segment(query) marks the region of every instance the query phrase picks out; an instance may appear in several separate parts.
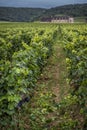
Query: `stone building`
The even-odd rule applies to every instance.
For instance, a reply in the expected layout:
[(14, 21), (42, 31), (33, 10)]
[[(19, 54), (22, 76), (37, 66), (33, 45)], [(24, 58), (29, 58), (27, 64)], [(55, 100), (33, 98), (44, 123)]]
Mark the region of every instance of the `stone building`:
[(41, 20), (42, 22), (46, 22), (59, 23), (74, 23), (74, 18), (73, 17), (65, 16), (53, 16), (55, 17), (50, 17), (42, 18)]

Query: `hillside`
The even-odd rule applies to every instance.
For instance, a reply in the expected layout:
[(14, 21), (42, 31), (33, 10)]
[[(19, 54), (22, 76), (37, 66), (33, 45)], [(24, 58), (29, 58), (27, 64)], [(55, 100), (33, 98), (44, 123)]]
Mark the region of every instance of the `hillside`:
[(44, 10), (45, 12), (45, 9), (37, 8), (20, 8), (6, 7), (0, 7), (0, 21), (11, 21), (22, 22), (20, 21), (24, 22), (29, 21), (34, 21), (32, 20), (37, 19), (35, 18), (41, 16), (41, 14), (43, 14)]
[(19, 21), (17, 22), (26, 21), (35, 21), (39, 20), (43, 17), (47, 17), (59, 15), (66, 15), (71, 16), (75, 18), (77, 17), (80, 18), (87, 18), (87, 4), (76, 4), (74, 5), (69, 5), (61, 6), (53, 8), (48, 9), (34, 8), (21, 8), (5, 7), (0, 7), (0, 21)]
[(78, 17), (87, 16), (87, 4), (77, 4), (75, 5), (67, 5), (58, 7), (52, 8), (48, 10), (43, 14), (48, 15), (55, 15), (60, 14), (58, 15), (64, 14), (62, 15), (67, 15), (75, 17)]

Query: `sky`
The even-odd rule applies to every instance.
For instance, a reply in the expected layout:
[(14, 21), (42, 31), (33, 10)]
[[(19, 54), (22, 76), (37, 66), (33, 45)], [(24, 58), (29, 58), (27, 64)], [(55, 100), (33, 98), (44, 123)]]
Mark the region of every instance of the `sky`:
[(87, 0), (0, 0), (0, 6), (4, 7), (2, 6), (6, 7), (4, 6), (9, 7), (34, 7), (39, 8), (37, 7), (44, 8), (49, 8), (58, 6), (63, 5), (71, 4), (82, 3), (87, 3)]

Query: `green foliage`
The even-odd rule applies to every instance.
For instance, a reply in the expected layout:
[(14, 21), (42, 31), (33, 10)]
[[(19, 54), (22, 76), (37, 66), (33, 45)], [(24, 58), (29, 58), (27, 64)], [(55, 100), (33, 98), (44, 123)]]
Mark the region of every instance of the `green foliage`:
[[(50, 14), (50, 16), (53, 15), (67, 15), (75, 17), (87, 16), (87, 15), (86, 11), (87, 13), (87, 4), (75, 4), (73, 5), (67, 5), (58, 7), (52, 8), (46, 11), (44, 14), (49, 16)], [(84, 12), (85, 10), (86, 12)]]
[(41, 130), (44, 129), (45, 130), (47, 128), (47, 124), (53, 120), (51, 119), (47, 120), (46, 115), (47, 115), (52, 111), (56, 111), (54, 110), (55, 108), (50, 105), (52, 105), (52, 101), (51, 101), (53, 97), (52, 93), (48, 92), (44, 93), (40, 93), (39, 96), (38, 101), (37, 99), (36, 106), (37, 106), (36, 109), (31, 107), (31, 109), (29, 110), (31, 114), (29, 115), (30, 123), (30, 128), (33, 130), (37, 130), (37, 129)]
[(41, 15), (46, 9), (36, 8), (20, 8), (6, 7), (0, 7), (0, 21), (12, 21), (19, 22), (24, 21), (22, 22), (34, 21), (32, 20), (37, 19), (37, 17)]
[[(37, 130), (50, 130), (48, 129), (57, 130), (57, 129), (64, 130), (86, 130), (87, 128), (87, 70), (87, 36), (86, 38), (87, 32), (87, 26), (82, 24), (83, 25), (61, 25), (58, 29), (57, 24), (41, 24), (39, 25), (35, 23), (33, 24), (18, 23), (20, 24), (15, 23), (15, 24), (3, 23), (0, 31), (0, 59), (1, 57), (0, 66), (0, 129), (4, 130), (5, 129), (19, 129), (25, 129), (24, 123), (22, 119), (23, 118), (27, 118), (23, 120), (29, 121), (28, 129)], [(26, 104), (24, 104), (21, 110), (22, 112), (26, 109), (26, 116), (21, 118), (20, 109), (18, 111), (17, 109), (19, 101), (23, 99), (23, 97), (27, 96), (31, 96), (35, 89), (37, 81), (43, 68), (47, 62), (47, 58), (51, 56), (53, 48), (54, 40), (56, 37), (58, 31), (59, 35), (60, 41), (63, 43), (63, 47), (66, 53), (66, 61), (68, 73), (68, 78), (67, 80), (70, 85), (70, 93), (63, 100), (58, 103), (53, 100), (54, 95), (50, 92), (45, 92), (40, 93), (38, 101), (33, 104), (33, 107), (30, 107)], [(34, 105), (38, 106), (34, 109)], [(7, 24), (9, 26), (6, 28)], [(51, 124), (52, 126), (54, 128), (51, 128)], [(51, 117), (48, 116), (51, 115)]]
[(39, 26), (39, 29), (35, 28), (29, 28), (24, 30), (23, 28), (9, 29), (8, 29), (3, 32), (4, 31), (0, 31), (1, 36), (0, 41), (0, 59), (1, 57), (0, 66), (0, 79), (1, 77), (0, 84), (0, 114), (1, 118), (0, 119), (0, 123), (4, 125), (3, 121), (5, 118), (9, 117), (8, 120), (8, 122), (12, 120), (13, 122), (13, 118), (16, 113), (16, 108), (18, 107), (18, 103), (23, 99), (24, 95), (25, 97), (30, 95), (31, 96), (33, 91), (34, 91), (37, 80), (43, 68), (47, 61), (47, 59), (51, 54), (53, 43), (53, 39), (55, 32), (57, 32), (55, 27), (54, 26), (52, 31), (47, 29), (48, 28), (42, 29), (41, 30)]
[[(77, 111), (76, 115), (77, 114), (81, 118), (83, 118), (84, 122), (83, 120), (84, 123), (82, 123), (82, 127), (79, 129), (83, 128), (81, 129), (87, 129), (86, 122), (87, 124), (87, 99), (86, 101), (87, 97), (87, 57), (86, 59), (87, 55), (87, 35), (86, 37), (87, 33), (86, 34), (87, 30), (86, 25), (84, 29), (83, 27), (83, 31), (80, 27), (78, 30), (73, 28), (71, 29), (66, 30), (68, 29), (64, 30), (65, 35), (63, 36), (64, 40), (64, 49), (66, 52), (66, 61), (68, 73), (68, 81), (71, 87), (71, 91), (70, 93), (72, 94), (73, 98), (76, 96), (78, 100), (77, 104), (77, 108), (80, 114), (81, 114), (83, 115), (79, 115)], [(81, 121), (80, 119), (80, 124), (81, 122)], [(72, 99), (71, 102), (72, 104)], [(71, 106), (73, 105), (68, 105)]]

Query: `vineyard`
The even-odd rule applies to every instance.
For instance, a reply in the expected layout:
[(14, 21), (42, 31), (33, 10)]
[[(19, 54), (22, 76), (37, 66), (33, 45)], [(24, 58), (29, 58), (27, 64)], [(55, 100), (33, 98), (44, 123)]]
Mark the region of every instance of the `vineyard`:
[[(0, 23), (0, 83), (0, 130), (19, 130), (17, 129), (24, 130), (24, 129), (29, 130), (86, 130), (87, 128), (87, 25), (83, 24), (79, 25), (80, 24), (63, 24), (57, 25), (59, 24), (41, 23)], [(49, 82), (51, 75), (54, 69), (56, 63), (56, 70), (55, 72), (57, 76), (57, 69), (59, 69), (59, 75), (56, 80), (52, 80), (52, 83), (46, 87), (46, 82)], [(48, 69), (44, 75), (44, 68), (48, 67)], [(53, 89), (58, 83), (60, 87)], [(59, 83), (59, 79), (64, 81), (64, 83)], [(56, 96), (59, 100), (54, 100)], [(58, 94), (57, 93), (56, 89), (59, 89)], [(62, 68), (62, 63), (65, 68)], [(63, 76), (60, 75), (63, 71)], [(48, 72), (50, 76), (47, 77)], [(52, 66), (49, 68), (49, 64)], [(57, 95), (61, 95), (58, 98)], [(54, 82), (53, 86), (51, 85)], [(55, 78), (55, 76), (52, 77)]]

